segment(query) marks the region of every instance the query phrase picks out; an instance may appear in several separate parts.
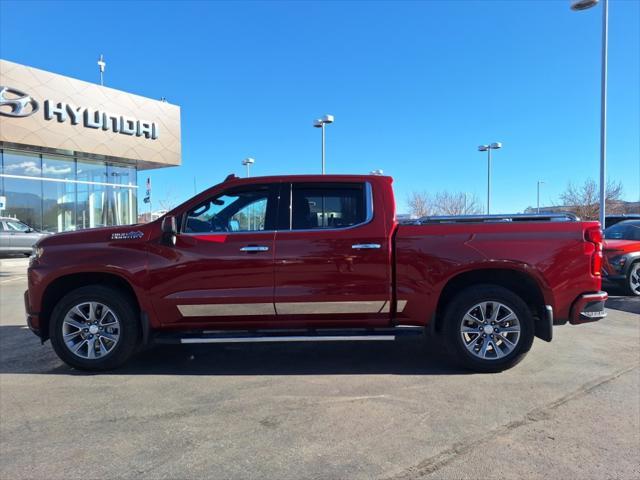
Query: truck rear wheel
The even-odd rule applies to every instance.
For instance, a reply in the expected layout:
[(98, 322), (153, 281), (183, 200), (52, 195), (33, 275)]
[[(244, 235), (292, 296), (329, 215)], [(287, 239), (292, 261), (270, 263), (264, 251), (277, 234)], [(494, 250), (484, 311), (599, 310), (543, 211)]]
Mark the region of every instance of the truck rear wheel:
[(523, 300), (513, 292), (503, 287), (492, 285), (480, 285), (462, 290), (447, 306), (444, 319), (448, 348), (462, 365), (469, 369), (481, 372), (498, 372), (512, 367), (522, 360), (531, 347), (534, 336), (534, 326), (532, 314)]
[(95, 285), (91, 285), (74, 290), (61, 299), (52, 312), (50, 324), (50, 336), (55, 353), (67, 364), (80, 370), (106, 370), (115, 368), (126, 362), (136, 349), (138, 342), (140, 329), (135, 309), (131, 303), (131, 300), (116, 289)]

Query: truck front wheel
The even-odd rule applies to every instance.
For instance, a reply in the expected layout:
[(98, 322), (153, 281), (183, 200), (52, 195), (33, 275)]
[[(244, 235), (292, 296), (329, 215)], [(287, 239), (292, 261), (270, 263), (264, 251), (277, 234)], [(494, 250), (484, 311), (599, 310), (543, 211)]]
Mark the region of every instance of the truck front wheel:
[(532, 314), (523, 300), (513, 292), (503, 287), (491, 285), (480, 285), (465, 289), (449, 302), (445, 312), (445, 332), (449, 349), (464, 367), (481, 372), (497, 372), (510, 368), (522, 360), (531, 347), (534, 336), (534, 326)]
[(640, 261), (635, 261), (631, 266), (629, 270), (628, 276), (626, 280), (625, 290), (627, 295), (634, 296), (640, 296)]
[(50, 323), (50, 336), (55, 353), (66, 363), (75, 368), (85, 370), (106, 370), (115, 368), (123, 364), (134, 352), (137, 346), (139, 337), (139, 324), (137, 320), (136, 311), (129, 298), (116, 289), (95, 285), (91, 285), (74, 290), (61, 299), (53, 310)]

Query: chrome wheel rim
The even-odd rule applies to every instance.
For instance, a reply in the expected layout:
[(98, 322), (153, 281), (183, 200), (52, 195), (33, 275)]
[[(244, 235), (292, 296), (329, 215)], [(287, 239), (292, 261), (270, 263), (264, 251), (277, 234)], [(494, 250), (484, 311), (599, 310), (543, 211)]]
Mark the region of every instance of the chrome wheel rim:
[(520, 339), (521, 325), (516, 314), (507, 306), (499, 302), (487, 301), (475, 305), (466, 312), (461, 323), (460, 330), (461, 338), (465, 347), (473, 356), (485, 360), (499, 360), (510, 354), (516, 347)]
[(64, 342), (69, 351), (80, 358), (92, 360), (104, 358), (112, 352), (119, 342), (121, 330), (120, 322), (116, 314), (107, 306), (99, 302), (83, 302), (72, 307), (66, 314), (62, 324), (62, 332)]
[(632, 292), (636, 295), (640, 295), (640, 262), (636, 262), (631, 268), (629, 278), (629, 285)]

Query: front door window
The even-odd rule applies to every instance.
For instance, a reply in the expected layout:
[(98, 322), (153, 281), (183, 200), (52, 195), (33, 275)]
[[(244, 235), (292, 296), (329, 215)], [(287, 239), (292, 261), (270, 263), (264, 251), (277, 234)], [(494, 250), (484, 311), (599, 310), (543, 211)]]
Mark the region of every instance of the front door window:
[(267, 208), (270, 197), (273, 198), (274, 189), (268, 185), (230, 190), (206, 201), (189, 211), (186, 217), (183, 233), (256, 232), (274, 229), (275, 211), (273, 215)]

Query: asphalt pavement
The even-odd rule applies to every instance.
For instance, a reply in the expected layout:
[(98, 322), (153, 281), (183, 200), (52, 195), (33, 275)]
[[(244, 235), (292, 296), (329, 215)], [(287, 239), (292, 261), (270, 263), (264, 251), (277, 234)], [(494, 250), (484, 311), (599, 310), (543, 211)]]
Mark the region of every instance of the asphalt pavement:
[(527, 358), (515, 368), (499, 374), (472, 374), (447, 361), (436, 341), (427, 345), (414, 339), (390, 342), (162, 346), (143, 351), (121, 370), (97, 375), (78, 372), (61, 363), (47, 342), (44, 346), (25, 326), (22, 294), (26, 287), (25, 259), (4, 259), (0, 261), (0, 479), (152, 478), (183, 479), (206, 478), (255, 479), (456, 479), (460, 478), (549, 479), (640, 479), (640, 299), (613, 296), (608, 303), (609, 317), (595, 324), (556, 327), (552, 343), (536, 340)]

